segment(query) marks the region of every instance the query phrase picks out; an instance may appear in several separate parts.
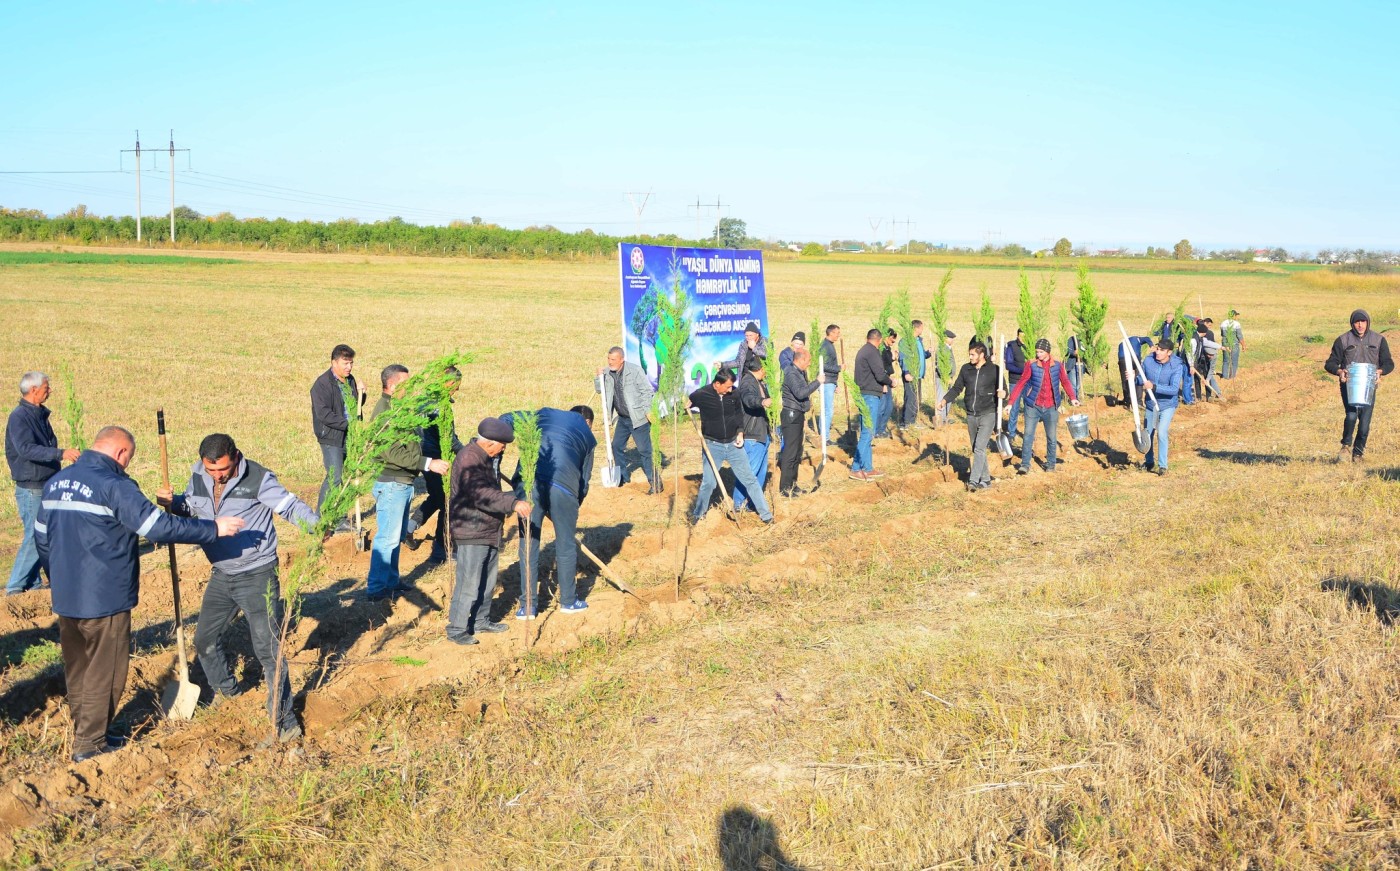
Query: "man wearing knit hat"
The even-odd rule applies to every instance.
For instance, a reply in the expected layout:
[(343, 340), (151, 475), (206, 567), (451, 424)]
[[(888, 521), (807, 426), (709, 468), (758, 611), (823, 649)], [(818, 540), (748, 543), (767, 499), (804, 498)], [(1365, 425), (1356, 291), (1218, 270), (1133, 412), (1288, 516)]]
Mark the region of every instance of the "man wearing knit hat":
[(744, 332), (744, 339), (740, 342), (735, 359), (716, 364), (716, 369), (725, 368), (732, 370), (736, 379), (740, 378), (746, 370), (748, 359), (753, 356), (766, 358), (768, 354), (768, 347), (756, 322), (751, 321), (746, 324)]
[(798, 331), (793, 336), (789, 346), (783, 349), (779, 355), (779, 367), (784, 370), (791, 366), (797, 351), (806, 348), (806, 334), (802, 331)]
[(1375, 366), (1379, 377), (1383, 377), (1391, 373), (1395, 367), (1386, 338), (1370, 329), (1370, 317), (1365, 310), (1358, 309), (1349, 316), (1352, 328), (1335, 340), (1325, 367), (1328, 373), (1338, 377), (1345, 415), (1338, 461), (1360, 462), (1364, 457), (1374, 403), (1367, 405), (1350, 405), (1347, 400), (1348, 366), (1355, 363), (1364, 363)]
[(448, 615), (447, 638), (458, 645), (478, 644), (477, 633), (507, 632), (507, 626), (490, 620), (491, 603), (497, 584), (498, 564), (504, 521), (512, 512), (527, 521), (531, 513), (531, 504), (517, 498), (514, 492), (501, 490), (499, 463), (506, 446), (515, 440), (512, 424), (497, 418), (486, 418), (479, 423), (478, 434), (457, 455), (452, 465), (449, 512), (451, 534), (456, 546), (456, 574)]
[(1054, 472), (1056, 464), (1058, 409), (1064, 395), (1069, 397), (1071, 405), (1078, 406), (1079, 402), (1062, 364), (1052, 359), (1051, 345), (1048, 339), (1040, 338), (1035, 343), (1035, 359), (1028, 362), (1021, 376), (1008, 399), (1008, 406), (1013, 405), (1018, 398), (1024, 397), (1025, 430), (1023, 436), (1021, 463), (1017, 473), (1024, 475), (1030, 471), (1036, 424), (1043, 423), (1047, 439), (1045, 472)]

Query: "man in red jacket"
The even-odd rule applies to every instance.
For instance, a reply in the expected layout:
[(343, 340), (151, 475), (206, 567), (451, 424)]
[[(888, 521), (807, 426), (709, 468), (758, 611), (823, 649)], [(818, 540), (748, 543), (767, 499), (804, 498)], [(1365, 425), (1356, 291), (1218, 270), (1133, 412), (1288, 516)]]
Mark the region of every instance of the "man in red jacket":
[(1021, 464), (1017, 474), (1026, 475), (1031, 468), (1032, 451), (1037, 423), (1043, 423), (1047, 439), (1045, 471), (1054, 472), (1056, 464), (1058, 413), (1063, 396), (1069, 396), (1071, 405), (1078, 406), (1079, 402), (1062, 364), (1052, 359), (1050, 341), (1042, 337), (1035, 344), (1035, 359), (1027, 364), (1006, 403), (1014, 409), (1016, 400), (1024, 394), (1025, 431), (1023, 437)]
[(497, 585), (498, 564), (504, 521), (512, 512), (527, 520), (533, 506), (501, 488), (499, 461), (507, 445), (515, 440), (512, 424), (497, 418), (486, 418), (478, 425), (478, 438), (471, 440), (457, 455), (452, 466), (449, 513), (452, 538), (456, 545), (456, 577), (449, 610), (447, 633), (448, 640), (461, 645), (477, 645), (476, 632), (508, 632), (504, 624), (490, 621), (491, 602)]

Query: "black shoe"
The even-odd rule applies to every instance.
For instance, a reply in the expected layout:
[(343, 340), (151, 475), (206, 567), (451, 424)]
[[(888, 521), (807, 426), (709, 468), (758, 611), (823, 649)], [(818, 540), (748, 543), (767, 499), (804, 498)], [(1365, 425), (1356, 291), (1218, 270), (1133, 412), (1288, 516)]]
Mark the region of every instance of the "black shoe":
[(476, 645), (480, 643), (478, 639), (472, 634), (456, 637), (448, 636), (449, 641), (457, 645), (466, 646)]
[(417, 551), (423, 540), (415, 538), (411, 533), (400, 543), (412, 551)]
[(509, 626), (501, 622), (490, 622), (485, 625), (474, 630), (475, 634), (484, 633), (502, 633), (511, 631)]
[(656, 495), (664, 492), (664, 486), (662, 481), (658, 479), (649, 485), (648, 494), (651, 495)]
[(1029, 474), (1029, 468), (1022, 466), (1017, 468), (1017, 476), (1024, 476)]
[(118, 748), (108, 745), (101, 748), (95, 749), (72, 755), (71, 759), (73, 763), (77, 764), (101, 755), (112, 752)]
[(124, 748), (129, 742), (129, 736), (116, 732), (108, 731), (105, 736), (106, 743), (109, 750), (114, 750)]

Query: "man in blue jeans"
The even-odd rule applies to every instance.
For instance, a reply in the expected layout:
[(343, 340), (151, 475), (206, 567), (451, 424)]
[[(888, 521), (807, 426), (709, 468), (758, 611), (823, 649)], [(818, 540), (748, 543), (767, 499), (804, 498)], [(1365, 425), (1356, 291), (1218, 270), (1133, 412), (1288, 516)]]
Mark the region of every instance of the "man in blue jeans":
[(1149, 471), (1155, 470), (1158, 475), (1166, 475), (1169, 462), (1169, 427), (1183, 393), (1184, 386), (1188, 379), (1188, 371), (1182, 360), (1174, 354), (1175, 346), (1171, 339), (1160, 339), (1151, 354), (1142, 364), (1144, 378), (1139, 374), (1137, 381), (1147, 393), (1145, 427), (1149, 441), (1149, 448), (1146, 454), (1144, 468)]
[[(1024, 342), (1024, 331), (1018, 328), (1015, 339), (1004, 347), (1003, 360), (1009, 384), (1017, 384), (1026, 370), (1026, 350)], [(1022, 410), (1022, 402), (1019, 398), (1007, 401), (1008, 425), (1006, 431), (1009, 438), (1014, 439), (1017, 435), (1017, 420)]]
[(872, 441), (879, 418), (879, 410), (893, 386), (893, 382), (886, 370), (881, 352), (882, 336), (880, 329), (872, 329), (867, 332), (867, 340), (857, 353), (853, 367), (853, 376), (868, 412), (861, 416), (861, 428), (849, 477), (854, 480), (869, 482), (884, 475), (873, 468), (872, 453)]
[(692, 513), (692, 521), (697, 524), (707, 512), (718, 480), (719, 467), (728, 462), (737, 481), (745, 487), (757, 512), (764, 523), (772, 523), (773, 516), (744, 451), (743, 412), (734, 387), (734, 376), (729, 368), (718, 369), (711, 383), (691, 393), (689, 397), (689, 410), (700, 413), (700, 429), (709, 455), (702, 457), (702, 481)]
[(22, 528), (22, 538), (6, 587), (6, 595), (16, 595), (41, 586), (39, 553), (34, 538), (34, 524), (39, 512), (43, 485), (60, 470), (62, 462), (73, 462), (81, 455), (77, 449), (61, 449), (49, 420), (50, 410), (44, 405), (51, 393), (48, 376), (41, 372), (29, 371), (21, 377), (19, 385), (21, 400), (9, 416), (5, 436), (5, 453), (11, 477), (15, 484), (15, 497)]
[[(321, 449), (326, 475), (319, 493), (318, 506), (323, 506), (330, 489), (341, 482), (349, 424), (351, 418), (359, 421), (365, 398), (363, 389), (352, 374), (355, 352), (349, 345), (339, 344), (332, 349), (330, 367), (317, 378), (310, 390), (314, 434)], [(351, 527), (347, 521), (341, 523), (338, 532), (350, 531)]]
[[(372, 601), (388, 601), (409, 588), (401, 582), (398, 566), (400, 547), (407, 526), (416, 477), (421, 472), (430, 471), (443, 476), (450, 471), (451, 465), (441, 459), (425, 458), (420, 439), (415, 435), (386, 448), (381, 457), (385, 464), (372, 491), (376, 502), (377, 530), (371, 546), (371, 560), (367, 583), (367, 597)], [(409, 369), (399, 364), (392, 364), (381, 371), (382, 393), (373, 411), (371, 420), (388, 410), (395, 400), (399, 387), (409, 378)]]
[(1017, 474), (1029, 474), (1037, 423), (1043, 424), (1047, 439), (1045, 472), (1054, 472), (1057, 460), (1057, 442), (1058, 408), (1066, 394), (1072, 405), (1077, 406), (1079, 402), (1062, 364), (1052, 359), (1051, 345), (1048, 339), (1040, 338), (1035, 344), (1035, 359), (1028, 363), (1021, 377), (1011, 392), (1008, 403), (1014, 403), (1018, 398), (1023, 400), (1025, 419), (1021, 461)]

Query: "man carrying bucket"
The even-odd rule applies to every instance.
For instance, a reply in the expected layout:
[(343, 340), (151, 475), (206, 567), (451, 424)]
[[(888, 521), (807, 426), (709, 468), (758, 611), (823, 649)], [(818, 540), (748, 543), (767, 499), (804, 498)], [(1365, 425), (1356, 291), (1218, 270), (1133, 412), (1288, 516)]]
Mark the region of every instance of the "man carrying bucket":
[(1328, 373), (1338, 377), (1345, 415), (1338, 461), (1360, 462), (1364, 456), (1374, 404), (1375, 387), (1380, 377), (1390, 374), (1395, 369), (1386, 338), (1370, 330), (1370, 318), (1366, 311), (1358, 309), (1349, 316), (1352, 328), (1335, 340), (1325, 367)]

